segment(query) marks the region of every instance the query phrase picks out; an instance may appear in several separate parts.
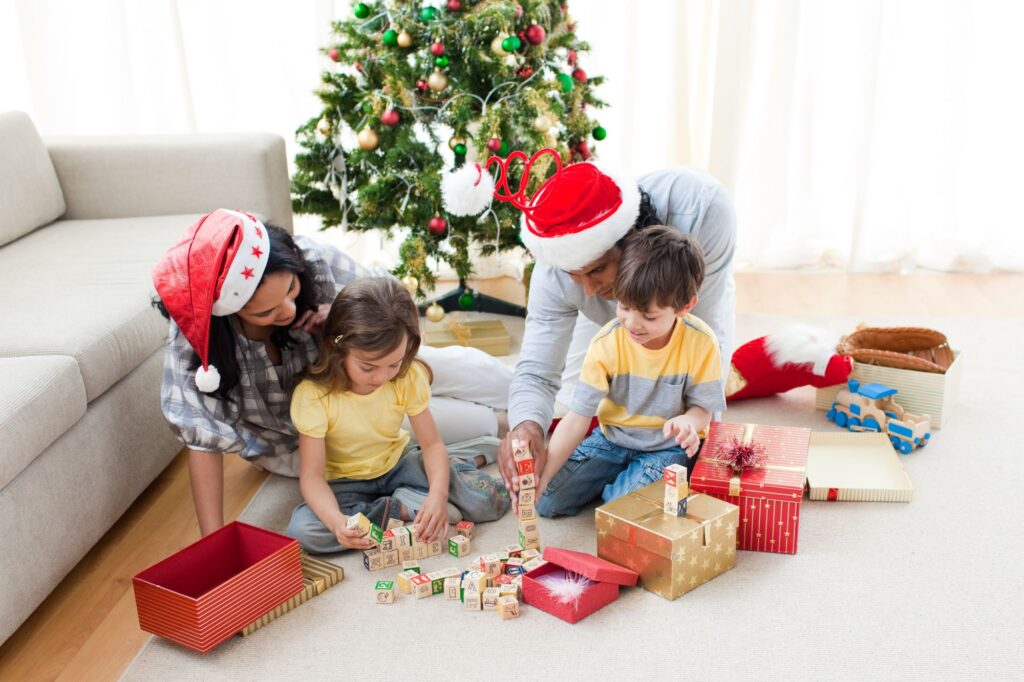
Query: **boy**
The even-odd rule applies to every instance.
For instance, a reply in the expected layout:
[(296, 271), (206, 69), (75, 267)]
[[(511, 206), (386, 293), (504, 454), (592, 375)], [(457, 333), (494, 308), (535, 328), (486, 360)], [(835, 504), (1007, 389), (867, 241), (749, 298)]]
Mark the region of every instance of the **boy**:
[[(716, 336), (704, 322), (688, 313), (697, 303), (697, 294), (705, 274), (701, 249), (694, 239), (668, 226), (654, 226), (629, 233), (624, 240), (622, 259), (615, 285), (616, 317), (592, 341), (576, 386), (571, 411), (558, 423), (548, 447), (548, 460), (538, 485), (537, 512), (543, 516), (575, 515), (581, 506), (598, 496), (607, 502), (661, 478), (664, 466), (683, 463), (699, 449), (699, 434), (708, 427), (713, 412), (725, 409), (723, 373)], [(601, 427), (584, 439), (594, 414)]]

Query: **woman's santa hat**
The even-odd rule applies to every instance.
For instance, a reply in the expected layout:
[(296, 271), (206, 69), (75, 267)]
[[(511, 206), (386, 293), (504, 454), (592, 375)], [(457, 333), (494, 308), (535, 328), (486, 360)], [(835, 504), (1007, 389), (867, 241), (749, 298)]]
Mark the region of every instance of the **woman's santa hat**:
[[(442, 181), (442, 193), (446, 210), (453, 215), (478, 215), (489, 207), (492, 198), (511, 203), (522, 211), (521, 240), (536, 258), (562, 270), (573, 271), (595, 261), (612, 248), (636, 223), (640, 207), (640, 192), (636, 183), (614, 177), (592, 162), (583, 162), (563, 167), (560, 156), (554, 149), (544, 148), (529, 158), (523, 151), (514, 151), (506, 158), (490, 157), (485, 164), (468, 164), (448, 174)], [(555, 158), (556, 170), (531, 198), (526, 192), (532, 166), (546, 153)], [(509, 186), (509, 166), (516, 159), (525, 162), (518, 188), (514, 193)], [(492, 179), (488, 170), (493, 163), (498, 166), (497, 179)]]
[(269, 235), (264, 225), (251, 215), (233, 210), (219, 209), (204, 216), (188, 228), (176, 244), (170, 248), (153, 270), (153, 283), (164, 306), (200, 359), (201, 366), (196, 373), (196, 385), (203, 392), (213, 392), (219, 387), (220, 377), (218, 370), (209, 364), (209, 336), (211, 316), (226, 316), (238, 312), (252, 297), (259, 285), (266, 267), (270, 249)]

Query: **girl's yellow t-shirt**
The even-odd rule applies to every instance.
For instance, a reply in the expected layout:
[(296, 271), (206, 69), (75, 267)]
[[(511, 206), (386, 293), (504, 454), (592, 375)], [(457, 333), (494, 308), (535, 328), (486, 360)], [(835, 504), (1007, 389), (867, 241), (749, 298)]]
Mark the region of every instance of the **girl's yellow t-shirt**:
[(388, 472), (395, 466), (410, 440), (410, 434), (401, 427), (404, 417), (417, 415), (427, 408), (430, 398), (430, 389), (427, 371), (421, 363), (414, 362), (404, 377), (394, 379), (367, 396), (349, 392), (328, 393), (322, 386), (308, 379), (301, 381), (295, 389), (290, 408), (292, 420), (300, 434), (325, 439), (326, 461), (325, 476), (327, 480), (345, 478), (365, 480), (377, 478)]

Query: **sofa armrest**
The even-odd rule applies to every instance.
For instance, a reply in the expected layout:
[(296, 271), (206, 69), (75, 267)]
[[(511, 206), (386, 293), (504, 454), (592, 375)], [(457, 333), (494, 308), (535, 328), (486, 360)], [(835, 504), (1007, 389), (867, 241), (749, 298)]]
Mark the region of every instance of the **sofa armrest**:
[(192, 134), (151, 136), (99, 136), (50, 138), (45, 140), (67, 203), (66, 219), (91, 219), (203, 213), (219, 208), (233, 208), (258, 213), (268, 221), (292, 230), (290, 189), (284, 140), (279, 136), (268, 134), (213, 135)]

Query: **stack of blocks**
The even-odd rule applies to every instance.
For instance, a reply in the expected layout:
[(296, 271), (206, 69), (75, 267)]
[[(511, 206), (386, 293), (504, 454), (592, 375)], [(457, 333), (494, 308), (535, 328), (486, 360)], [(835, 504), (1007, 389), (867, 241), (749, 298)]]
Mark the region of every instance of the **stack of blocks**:
[(519, 485), (518, 500), (519, 521), (520, 525), (519, 536), (519, 544), (525, 549), (539, 549), (540, 545), (536, 511), (535, 507), (536, 499), (536, 481), (535, 464), (528, 443), (518, 440), (512, 440), (513, 456), (516, 465)]
[(370, 572), (395, 566), (431, 556), (441, 555), (448, 539), (440, 539), (428, 543), (419, 541), (416, 536), (417, 527), (415, 524), (394, 527), (374, 537), (373, 529), (380, 529), (360, 513), (350, 518), (349, 527), (356, 525), (362, 528), (362, 522), (353, 523), (352, 519), (366, 519), (365, 523), (370, 525), (369, 536), (379, 547), (364, 552), (364, 565)]
[(676, 463), (664, 468), (663, 477), (665, 485), (664, 490), (664, 513), (679, 517), (685, 516), (687, 509), (687, 498), (689, 491), (687, 480), (687, 469), (683, 466)]

